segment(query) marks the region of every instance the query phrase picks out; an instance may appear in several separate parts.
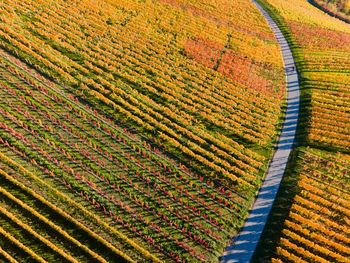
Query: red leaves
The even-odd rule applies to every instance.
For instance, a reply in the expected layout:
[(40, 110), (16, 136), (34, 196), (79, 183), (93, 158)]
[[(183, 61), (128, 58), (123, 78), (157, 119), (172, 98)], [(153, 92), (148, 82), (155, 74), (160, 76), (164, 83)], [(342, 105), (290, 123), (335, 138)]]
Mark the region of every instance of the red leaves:
[(340, 49), (344, 50), (344, 48), (349, 49), (350, 45), (350, 34), (343, 32), (332, 30), (325, 28), (323, 28), (317, 25), (313, 25), (308, 23), (294, 22), (289, 22), (294, 35), (297, 39), (298, 43), (305, 47), (312, 47), (325, 50), (327, 49), (336, 50), (340, 50)]
[(217, 65), (219, 58), (220, 60), (221, 52), (224, 47), (218, 43), (204, 39), (205, 38), (199, 38), (195, 39), (190, 39), (186, 42), (184, 47), (186, 56), (191, 59), (193, 59), (198, 62), (209, 68), (213, 68)]
[(284, 90), (282, 90), (276, 95), (274, 91), (274, 86), (271, 80), (261, 76), (261, 72), (265, 69), (266, 65), (259, 65), (247, 57), (233, 51), (225, 49), (221, 44), (199, 37), (199, 38), (187, 40), (184, 47), (186, 56), (207, 67), (216, 70), (240, 84), (265, 93), (267, 92), (270, 95), (282, 96)]

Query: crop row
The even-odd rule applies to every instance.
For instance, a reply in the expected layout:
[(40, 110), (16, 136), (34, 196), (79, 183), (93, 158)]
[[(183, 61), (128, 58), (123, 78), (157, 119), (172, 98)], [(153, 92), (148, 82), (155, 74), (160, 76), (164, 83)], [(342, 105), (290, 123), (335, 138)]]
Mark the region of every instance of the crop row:
[[(350, 247), (350, 239), (349, 222), (347, 219), (350, 215), (349, 205), (350, 203), (350, 191), (347, 184), (342, 184), (341, 188), (337, 186), (345, 179), (343, 174), (338, 172), (339, 165), (332, 154), (321, 154), (314, 150), (308, 150), (303, 153), (299, 165), (303, 168), (300, 172), (298, 185), (300, 189), (298, 193), (294, 198), (289, 214), (282, 231), (283, 235), (280, 241), (280, 247), (276, 250), (282, 259), (294, 260), (299, 257), (303, 260), (309, 261), (322, 262), (336, 261), (339, 262), (348, 262)], [(349, 163), (347, 163), (343, 168), (349, 167)]]
[[(155, 246), (157, 251), (175, 259), (179, 256), (162, 245), (161, 239), (173, 242), (178, 248), (201, 260), (201, 256), (187, 244), (204, 247), (206, 251), (214, 250), (219, 243), (224, 244), (223, 234), (230, 235), (227, 231), (232, 223), (232, 211), (238, 217), (242, 216), (245, 210), (241, 197), (224, 189), (213, 191), (208, 188), (203, 188), (203, 179), (191, 179), (189, 186), (184, 187), (175, 180), (188, 178), (188, 174), (174, 173), (170, 168), (156, 163), (146, 149), (129, 143), (131, 139), (114, 137), (104, 128), (104, 124), (98, 123), (89, 116), (80, 119), (73, 116), (78, 113), (73, 106), (62, 108), (63, 99), (50, 98), (50, 93), (43, 90), (27, 89), (27, 84), (8, 72), (3, 70), (3, 88), (1, 92), (9, 103), (1, 106), (1, 127), (8, 135), (2, 134), (2, 143), (21, 151), (34, 165), (38, 165), (52, 177), (69, 191), (73, 191), (77, 196), (108, 218), (113, 219), (114, 223), (135, 233), (150, 245)], [(157, 225), (144, 218), (162, 218), (162, 222)], [(184, 242), (173, 238), (174, 235), (181, 235), (188, 241)], [(155, 234), (143, 235), (145, 227)], [(208, 227), (220, 230), (220, 236)], [(115, 212), (117, 208), (124, 213), (119, 215)], [(135, 227), (126, 222), (135, 221)], [(172, 209), (175, 205), (184, 209)], [(32, 154), (35, 152), (40, 153), (40, 157)]]

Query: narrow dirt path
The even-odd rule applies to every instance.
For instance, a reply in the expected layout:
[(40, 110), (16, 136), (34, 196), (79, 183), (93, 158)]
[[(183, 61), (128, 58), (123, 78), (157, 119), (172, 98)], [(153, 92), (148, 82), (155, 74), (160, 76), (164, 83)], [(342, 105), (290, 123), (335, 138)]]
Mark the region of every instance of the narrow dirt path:
[(221, 259), (222, 263), (243, 262), (250, 262), (262, 234), (277, 193), (283, 176), (285, 172), (288, 160), (294, 144), (299, 114), (300, 96), (298, 75), (292, 53), (286, 39), (277, 25), (263, 8), (254, 0), (254, 3), (268, 22), (280, 45), (283, 57), (286, 75), (287, 85), (287, 107), (286, 114), (281, 134), (277, 144), (276, 151), (273, 156), (263, 184), (259, 191), (258, 195), (245, 223), (237, 236), (232, 240), (233, 245), (227, 247)]

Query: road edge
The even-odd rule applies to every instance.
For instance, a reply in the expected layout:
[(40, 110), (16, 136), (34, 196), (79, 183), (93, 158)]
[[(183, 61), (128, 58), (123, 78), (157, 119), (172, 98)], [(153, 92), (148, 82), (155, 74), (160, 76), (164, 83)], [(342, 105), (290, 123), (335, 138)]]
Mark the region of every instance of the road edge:
[(291, 48), (278, 25), (261, 5), (255, 0), (252, 1), (267, 21), (277, 40), (281, 48), (286, 77), (287, 89), (287, 107), (281, 133), (277, 143), (276, 150), (269, 165), (264, 182), (259, 191), (255, 201), (243, 226), (237, 236), (232, 239), (232, 245), (227, 247), (221, 258), (221, 263), (229, 263), (236, 262), (241, 263), (246, 262), (250, 262), (252, 258), (261, 237), (280, 186), (291, 153), (294, 148), (300, 109), (300, 95), (299, 76), (296, 70), (296, 65)]

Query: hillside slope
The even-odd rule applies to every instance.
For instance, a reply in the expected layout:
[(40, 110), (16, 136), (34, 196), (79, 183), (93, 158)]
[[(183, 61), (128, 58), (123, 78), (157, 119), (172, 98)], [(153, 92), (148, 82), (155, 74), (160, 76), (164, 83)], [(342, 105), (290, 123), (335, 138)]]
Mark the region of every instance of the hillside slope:
[[(22, 261), (32, 258), (42, 261), (63, 262), (73, 260), (110, 262), (131, 261), (214, 262), (242, 224), (256, 192), (260, 185), (270, 157), (280, 121), (285, 93), (284, 75), (279, 46), (265, 21), (249, 0), (229, 1), (175, 1), (170, 0), (154, 1), (93, 0), (73, 1), (21, 1), (5, 0), (0, 3), (0, 93), (0, 164), (1, 186), (0, 220), (1, 224), (0, 255)], [(14, 253), (20, 247), (23, 253)]]
[(350, 22), (350, 1), (348, 0), (321, 0), (314, 0), (310, 3), (316, 4), (315, 5), (331, 15), (333, 15), (345, 21)]
[(285, 28), (285, 32), (292, 44), (301, 77), (302, 95), (302, 117), (299, 126), (299, 148), (295, 151), (293, 159), (276, 203), (270, 222), (270, 226), (265, 232), (264, 238), (256, 257), (256, 261), (271, 260), (275, 262), (350, 262), (350, 224), (349, 203), (350, 183), (349, 179), (350, 137), (349, 115), (350, 107), (349, 101), (350, 83), (350, 27), (343, 22), (326, 14), (313, 6), (307, 0), (299, 0), (292, 3), (278, 0), (261, 1)]

